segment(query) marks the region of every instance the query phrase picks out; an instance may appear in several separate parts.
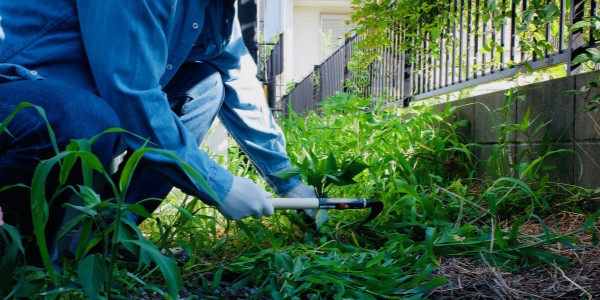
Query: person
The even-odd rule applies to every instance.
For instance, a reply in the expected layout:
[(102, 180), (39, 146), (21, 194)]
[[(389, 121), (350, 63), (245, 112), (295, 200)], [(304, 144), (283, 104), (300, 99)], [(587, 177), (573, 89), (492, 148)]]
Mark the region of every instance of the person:
[[(228, 219), (238, 220), (251, 216), (257, 218), (274, 214), (268, 198), (272, 196), (249, 179), (234, 176), (198, 148), (216, 115), (275, 193), (283, 197), (316, 197), (314, 190), (302, 182), (299, 176), (282, 180), (272, 174), (291, 166), (286, 152), (284, 136), (272, 116), (256, 76), (257, 68), (244, 44), (236, 15), (235, 0), (150, 0), (120, 1), (59, 0), (53, 1), (32, 0), (27, 1), (0, 1), (0, 120), (5, 120), (21, 102), (28, 102), (44, 109), (46, 113), (45, 119), (31, 107), (20, 110), (9, 123), (6, 131), (0, 135), (0, 187), (13, 187), (0, 192), (0, 205), (4, 210), (4, 223), (9, 224), (19, 223), (21, 231), (31, 232), (29, 206), (22, 203), (29, 198), (29, 189), (18, 184), (30, 184), (37, 162), (55, 156), (56, 150), (46, 125), (48, 121), (60, 151), (73, 139), (90, 138), (112, 127), (124, 128), (128, 133), (105, 133), (93, 144), (92, 151), (105, 166), (125, 150), (129, 153), (145, 146), (174, 151), (183, 162), (199, 173), (211, 189), (206, 189), (184, 170), (182, 163), (152, 151), (146, 152), (136, 172), (127, 195), (126, 203), (137, 203), (146, 198), (163, 199), (174, 186), (216, 208)], [(64, 212), (62, 206), (71, 197), (69, 190), (53, 195), (47, 228), (51, 237), (62, 224)], [(59, 185), (59, 171), (53, 170), (47, 183), (50, 188)], [(82, 183), (81, 174), (73, 173), (66, 182), (74, 186)], [(157, 207), (157, 203), (144, 201), (144, 205), (150, 212)]]

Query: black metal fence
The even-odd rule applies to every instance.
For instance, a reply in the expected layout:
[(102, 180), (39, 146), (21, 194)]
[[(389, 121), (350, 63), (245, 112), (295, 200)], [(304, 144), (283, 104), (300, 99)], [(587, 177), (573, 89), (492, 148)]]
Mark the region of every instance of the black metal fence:
[(319, 65), (316, 65), (312, 73), (296, 84), (294, 88), (286, 95), (282, 99), (281, 104), (281, 108), (287, 115), (290, 105), (294, 111), (299, 113), (308, 110), (314, 110), (317, 106), (316, 104), (331, 95), (344, 90), (344, 84), (353, 78), (348, 66), (350, 58), (354, 53), (353, 46), (356, 41), (356, 37), (345, 39), (345, 43), (341, 46), (330, 56)]
[[(399, 30), (390, 32), (391, 46), (380, 50), (381, 59), (370, 66), (367, 78), (370, 83), (366, 91), (369, 96), (385, 98), (389, 102), (404, 103), (407, 97), (417, 100), (439, 95), (512, 76), (527, 69), (539, 69), (560, 64), (570, 64), (573, 58), (587, 48), (598, 46), (597, 39), (590, 31), (580, 30), (569, 32), (569, 25), (582, 20), (588, 16), (598, 16), (598, 0), (546, 0), (549, 6), (551, 2), (557, 10), (558, 16), (553, 22), (547, 24), (534, 39), (534, 43), (550, 45), (540, 52), (529, 51), (525, 38), (517, 33), (516, 28), (522, 24), (523, 18), (519, 17), (528, 7), (530, 1), (497, 0), (509, 3), (510, 10), (505, 16), (501, 26), (495, 26), (491, 23), (494, 18), (484, 17), (478, 9), (485, 0), (452, 0), (451, 8), (456, 17), (448, 21), (447, 25), (436, 42), (436, 46), (439, 50), (435, 58), (432, 54), (418, 53), (408, 58), (406, 53), (397, 51), (399, 44), (405, 41), (401, 25)], [(315, 109), (316, 104), (339, 91), (344, 91), (346, 82), (357, 79), (348, 69), (348, 62), (353, 52), (353, 45), (361, 38), (356, 36), (349, 39), (310, 74), (282, 98), (282, 108), (285, 112), (289, 103), (296, 112)], [(581, 66), (570, 66), (568, 70), (571, 75), (581, 71)], [(424, 42), (421, 48), (426, 49), (431, 46)]]
[(282, 78), (283, 70), (284, 69), (283, 52), (284, 43), (283, 34), (280, 34), (278, 41), (274, 44), (264, 44), (272, 47), (269, 52), (269, 55), (264, 63), (265, 64), (258, 63), (261, 67), (262, 79), (267, 88), (266, 92), (267, 100), (271, 108), (274, 108), (286, 91), (285, 90), (285, 85)]

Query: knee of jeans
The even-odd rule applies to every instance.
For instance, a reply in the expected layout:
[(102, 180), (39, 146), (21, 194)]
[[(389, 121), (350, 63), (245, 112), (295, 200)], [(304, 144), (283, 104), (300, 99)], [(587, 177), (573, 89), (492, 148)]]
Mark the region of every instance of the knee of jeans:
[(51, 93), (52, 98), (50, 102), (53, 106), (52, 109), (46, 108), (46, 115), (49, 123), (56, 135), (56, 139), (59, 146), (68, 144), (72, 139), (91, 139), (99, 135), (101, 136), (94, 142), (92, 150), (104, 162), (108, 161), (113, 155), (113, 149), (115, 149), (120, 137), (118, 133), (110, 132), (104, 133), (107, 129), (120, 127), (120, 121), (114, 109), (105, 101), (94, 94), (74, 87), (65, 86), (61, 86), (59, 91)]
[(224, 95), (224, 88), (223, 81), (221, 75), (217, 72), (212, 73), (193, 88), (189, 90), (187, 95), (191, 98), (191, 101), (200, 100), (205, 103), (212, 102), (219, 102), (223, 99)]

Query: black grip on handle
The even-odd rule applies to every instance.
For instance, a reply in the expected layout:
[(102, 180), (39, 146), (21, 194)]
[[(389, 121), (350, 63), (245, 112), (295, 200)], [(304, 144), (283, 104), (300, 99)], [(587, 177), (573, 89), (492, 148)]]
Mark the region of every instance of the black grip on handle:
[(369, 199), (361, 198), (352, 199), (334, 198), (319, 198), (319, 208), (324, 209), (340, 209), (338, 210), (347, 209), (363, 209), (368, 207)]

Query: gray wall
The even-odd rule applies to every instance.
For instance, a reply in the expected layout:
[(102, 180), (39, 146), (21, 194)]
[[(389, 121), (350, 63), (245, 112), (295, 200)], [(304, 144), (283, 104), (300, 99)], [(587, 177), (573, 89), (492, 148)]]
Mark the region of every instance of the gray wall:
[[(521, 123), (529, 107), (530, 109), (530, 119), (538, 118), (528, 131), (533, 132), (541, 123), (550, 122), (538, 135), (533, 137), (531, 147), (527, 142), (527, 136), (523, 134), (512, 134), (511, 139), (510, 154), (514, 157), (523, 150), (530, 149), (534, 152), (534, 159), (542, 141), (543, 136), (546, 131), (550, 140), (554, 144), (554, 149), (571, 149), (574, 153), (563, 153), (552, 155), (543, 163), (549, 166), (556, 166), (554, 170), (550, 171), (550, 176), (552, 181), (583, 186), (590, 188), (600, 187), (600, 125), (600, 113), (591, 113), (582, 111), (585, 101), (581, 95), (567, 95), (566, 90), (578, 90), (583, 86), (589, 86), (590, 79), (594, 76), (600, 76), (600, 72), (577, 75), (519, 87), (518, 92), (525, 95), (525, 101), (518, 101), (511, 109), (511, 123)], [(496, 132), (492, 129), (495, 124), (499, 124), (501, 119), (500, 113), (495, 111), (504, 104), (506, 90), (450, 102), (454, 106), (458, 106), (456, 113), (457, 119), (465, 119), (469, 121), (469, 126), (461, 129), (471, 142), (482, 145), (482, 147), (473, 147), (472, 150), (475, 155), (485, 160), (489, 155), (489, 149), (498, 141)], [(588, 98), (592, 99), (600, 90), (592, 88)], [(447, 103), (439, 106), (445, 107)], [(481, 173), (485, 170), (480, 168)]]

